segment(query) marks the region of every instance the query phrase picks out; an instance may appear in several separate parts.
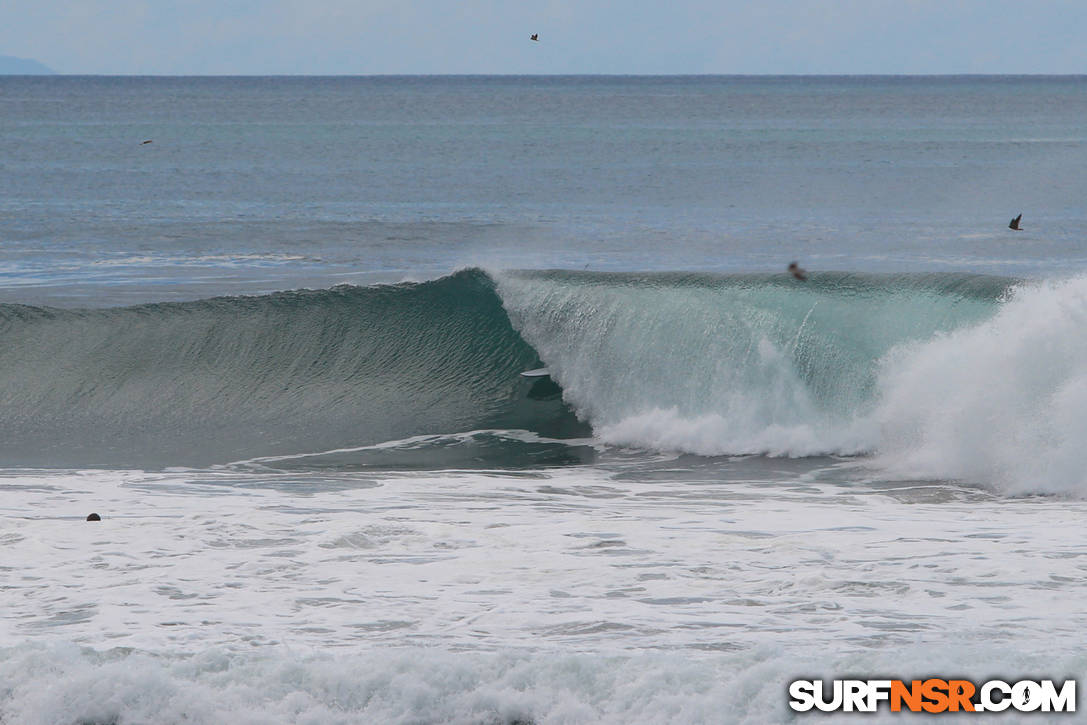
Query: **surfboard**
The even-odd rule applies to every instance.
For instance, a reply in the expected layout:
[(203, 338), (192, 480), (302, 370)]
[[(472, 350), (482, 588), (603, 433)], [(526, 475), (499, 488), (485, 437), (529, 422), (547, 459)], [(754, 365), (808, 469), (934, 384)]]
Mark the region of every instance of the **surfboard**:
[(521, 377), (532, 378), (537, 378), (546, 377), (550, 374), (548, 368), (539, 368), (520, 373)]

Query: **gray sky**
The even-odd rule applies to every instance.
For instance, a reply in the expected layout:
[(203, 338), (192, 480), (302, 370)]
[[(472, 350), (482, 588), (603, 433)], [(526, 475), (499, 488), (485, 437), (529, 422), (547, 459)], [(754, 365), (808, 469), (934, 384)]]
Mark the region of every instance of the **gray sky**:
[[(618, 3), (599, 0), (58, 0), (3, 0), (0, 4), (0, 54), (36, 59), (63, 73), (126, 74), (184, 74), (657, 73), (1087, 73), (1087, 0), (627, 0)], [(540, 33), (538, 44), (527, 39), (530, 33)]]

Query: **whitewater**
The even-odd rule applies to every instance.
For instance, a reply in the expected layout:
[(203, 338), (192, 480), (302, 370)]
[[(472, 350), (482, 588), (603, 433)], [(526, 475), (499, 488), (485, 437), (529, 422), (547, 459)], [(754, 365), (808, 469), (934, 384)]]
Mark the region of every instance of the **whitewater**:
[[(994, 665), (1023, 638), (1056, 649), (1083, 624), (1072, 594), (1083, 582), (1079, 540), (1085, 491), (1075, 432), (1087, 368), (1078, 330), (1087, 311), (1087, 277), (1036, 285), (974, 275), (828, 276), (803, 286), (786, 277), (464, 271), (438, 281), (91, 311), (4, 307), (4, 333), (21, 341), (5, 351), (4, 408), (37, 413), (33, 423), (5, 420), (5, 455), (71, 457), (70, 471), (9, 470), (4, 477), (5, 547), (13, 562), (35, 560), (49, 576), (7, 576), (4, 640), (30, 639), (5, 651), (7, 711), (13, 722), (274, 721), (608, 722), (786, 718), (781, 681), (837, 671), (987, 667), (986, 676), (1004, 676), (1012, 665), (1073, 678), (1083, 656)], [(955, 631), (954, 655), (933, 660), (927, 638)], [(105, 456), (142, 463), (146, 470), (90, 470)], [(551, 379), (527, 381), (518, 372), (543, 363)], [(78, 521), (91, 510), (106, 514), (102, 529)], [(359, 642), (393, 652), (354, 653)], [(240, 421), (261, 422), (259, 441)], [(47, 642), (58, 627), (70, 645)], [(1023, 539), (1023, 517), (1038, 529)]]
[[(524, 465), (542, 450), (570, 448), (561, 438), (591, 437), (599, 445), (704, 456), (857, 456), (891, 475), (965, 481), (1013, 492), (1084, 494), (1086, 480), (1078, 461), (1079, 415), (1087, 379), (1087, 349), (1077, 331), (1087, 316), (1087, 277), (1038, 284), (976, 275), (865, 275), (828, 273), (801, 285), (787, 275), (618, 274), (550, 271), (489, 273), (471, 268), (431, 282), (352, 287), (95, 310), (70, 310), (1, 305), (2, 332), (12, 342), (0, 355), (0, 383), (7, 409), (2, 450), (19, 466), (49, 460), (79, 466), (119, 463), (162, 466), (223, 464), (277, 453), (302, 465), (379, 465), (379, 455), (448, 456), (449, 449), (472, 444), (477, 459), (496, 465)], [(532, 385), (518, 373), (545, 364), (551, 376)], [(466, 433), (477, 437), (494, 439), (490, 452), (464, 440)], [(412, 446), (384, 443), (431, 435)], [(546, 438), (525, 439), (518, 430)]]
[[(1087, 477), (1080, 454), (1087, 431), (1087, 232), (1082, 77), (815, 78), (56, 78), (0, 79), (0, 239), (0, 725), (459, 723), (465, 725), (801, 722), (786, 696), (794, 678), (1084, 679), (1087, 584)], [(1032, 722), (1074, 722), (1076, 715), (1031, 714)], [(883, 709), (873, 723), (918, 719)], [(796, 259), (809, 271), (802, 281), (785, 270)], [(1022, 204), (1024, 231), (1005, 228)], [(960, 719), (1015, 722), (1012, 713)]]

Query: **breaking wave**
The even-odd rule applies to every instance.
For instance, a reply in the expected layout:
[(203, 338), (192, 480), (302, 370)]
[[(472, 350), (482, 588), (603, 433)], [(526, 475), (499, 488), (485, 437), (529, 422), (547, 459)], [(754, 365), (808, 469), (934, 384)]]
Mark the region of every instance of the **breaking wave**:
[[(802, 284), (785, 275), (628, 274), (549, 271), (491, 273), (471, 268), (433, 281), (86, 310), (0, 305), (0, 453), (6, 465), (200, 465), (264, 457), (311, 458), (332, 465), (415, 466), (560, 465), (592, 458), (585, 436), (610, 445), (708, 455), (764, 454), (789, 456), (873, 454), (873, 460), (909, 475), (975, 480), (1026, 490), (1074, 490), (1084, 482), (1076, 446), (1087, 428), (1087, 338), (1080, 333), (1087, 315), (1087, 278), (1031, 283), (978, 275), (869, 275), (823, 273)], [(518, 373), (543, 364), (552, 377), (532, 382)], [(339, 463), (343, 451), (362, 452), (349, 463)], [(563, 441), (571, 438), (578, 450), (562, 454)]]

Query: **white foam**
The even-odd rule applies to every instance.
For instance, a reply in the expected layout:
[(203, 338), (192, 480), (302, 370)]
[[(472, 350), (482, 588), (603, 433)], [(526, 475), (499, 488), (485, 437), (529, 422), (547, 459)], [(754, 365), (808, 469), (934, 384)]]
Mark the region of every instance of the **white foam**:
[[(211, 645), (321, 647), (327, 642), (412, 643), (451, 648), (538, 646), (595, 648), (621, 630), (623, 648), (751, 647), (773, 632), (789, 631), (792, 644), (816, 647), (830, 635), (864, 646), (895, 632), (902, 607), (911, 612), (919, 631), (941, 632), (958, 619), (960, 606), (971, 609), (971, 627), (984, 639), (1016, 619), (1015, 633), (1045, 637), (1052, 618), (1072, 612), (1082, 580), (1075, 557), (1036, 562), (1078, 541), (1085, 503), (1041, 499), (1028, 507), (978, 494), (958, 505), (936, 487), (941, 500), (904, 506), (876, 489), (827, 485), (807, 476), (744, 482), (749, 473), (707, 487), (695, 472), (669, 480), (622, 478), (596, 467), (527, 472), (396, 474), (220, 472), (22, 474), (3, 479), (1, 536), (7, 561), (34, 563), (24, 576), (7, 575), (0, 642), (63, 636), (80, 644), (165, 651)], [(989, 565), (996, 574), (988, 589), (960, 588), (953, 579), (984, 577)], [(1026, 531), (1028, 520), (1039, 529), (1011, 551), (999, 541)], [(870, 598), (892, 586), (896, 597), (881, 604)], [(921, 559), (937, 564), (931, 571), (915, 568)], [(985, 598), (998, 592), (1009, 599), (995, 604)], [(104, 521), (82, 520), (92, 510)], [(861, 615), (872, 627), (857, 627)]]
[(836, 292), (815, 300), (805, 290), (781, 292), (764, 285), (756, 289), (636, 285), (607, 281), (597, 284), (507, 276), (498, 278), (505, 303), (522, 334), (536, 347), (570, 403), (604, 441), (617, 445), (709, 455), (762, 454), (793, 457), (871, 453), (889, 477), (968, 481), (1015, 494), (1034, 492), (1087, 496), (1087, 468), (1081, 450), (1087, 426), (1087, 276), (1023, 286), (980, 321), (969, 322), (976, 308), (956, 320), (959, 327), (941, 333), (933, 319), (954, 302), (921, 294), (859, 302)]
[[(412, 722), (507, 723), (520, 718), (538, 723), (782, 721), (785, 684), (792, 676), (819, 674), (1082, 675), (1083, 582), (1079, 542), (1087, 503), (1040, 498), (1021, 500), (939, 485), (903, 490), (855, 482), (862, 470), (800, 468), (784, 476), (753, 459), (729, 463), (730, 478), (693, 471), (673, 476), (630, 476), (630, 466), (569, 467), (551, 471), (370, 474), (355, 473), (10, 471), (0, 478), (0, 540), (5, 554), (0, 649), (0, 719), (22, 725), (75, 722), (296, 723)], [(100, 523), (82, 520), (90, 510), (103, 514)]]
[(824, 418), (821, 423), (801, 422), (785, 425), (763, 421), (753, 423), (749, 416), (712, 414), (688, 417), (674, 409), (656, 409), (627, 417), (614, 424), (598, 426), (596, 431), (603, 440), (619, 445), (666, 451), (682, 451), (706, 456), (760, 454), (775, 456), (801, 457), (834, 454), (849, 455), (866, 452), (872, 444), (868, 426), (843, 424)]
[[(508, 653), (502, 654), (452, 653), (426, 649), (386, 649), (364, 653), (300, 653), (277, 649), (242, 654), (214, 648), (190, 657), (100, 652), (59, 645), (0, 649), (0, 715), (21, 725), (55, 725), (59, 723), (181, 723), (192, 725), (295, 723), (306, 725), (352, 725), (358, 723), (441, 723), (452, 725), (531, 723), (538, 725), (650, 725), (785, 722), (796, 716), (787, 708), (786, 685), (791, 680), (871, 673), (928, 676), (937, 673), (986, 672), (978, 678), (1040, 672), (1063, 678), (1083, 673), (1087, 660), (1082, 656), (1022, 655), (1011, 670), (1005, 651), (993, 645), (965, 645), (935, 657), (929, 651), (909, 645), (859, 658), (812, 652), (799, 654), (773, 645), (742, 653), (613, 655)], [(886, 704), (880, 713), (862, 716), (865, 722), (896, 723), (921, 719), (887, 711)], [(1069, 716), (1034, 713), (1030, 722), (1064, 722)], [(858, 715), (819, 717), (821, 722), (854, 722)]]
[(1087, 438), (1087, 294), (1087, 277), (1021, 287), (990, 321), (895, 350), (885, 359), (879, 383), (880, 402), (873, 421), (879, 428), (879, 462), (900, 475), (966, 480), (993, 485), (1007, 492), (1043, 492), (1087, 495), (1087, 469), (1083, 457), (1083, 443)]

